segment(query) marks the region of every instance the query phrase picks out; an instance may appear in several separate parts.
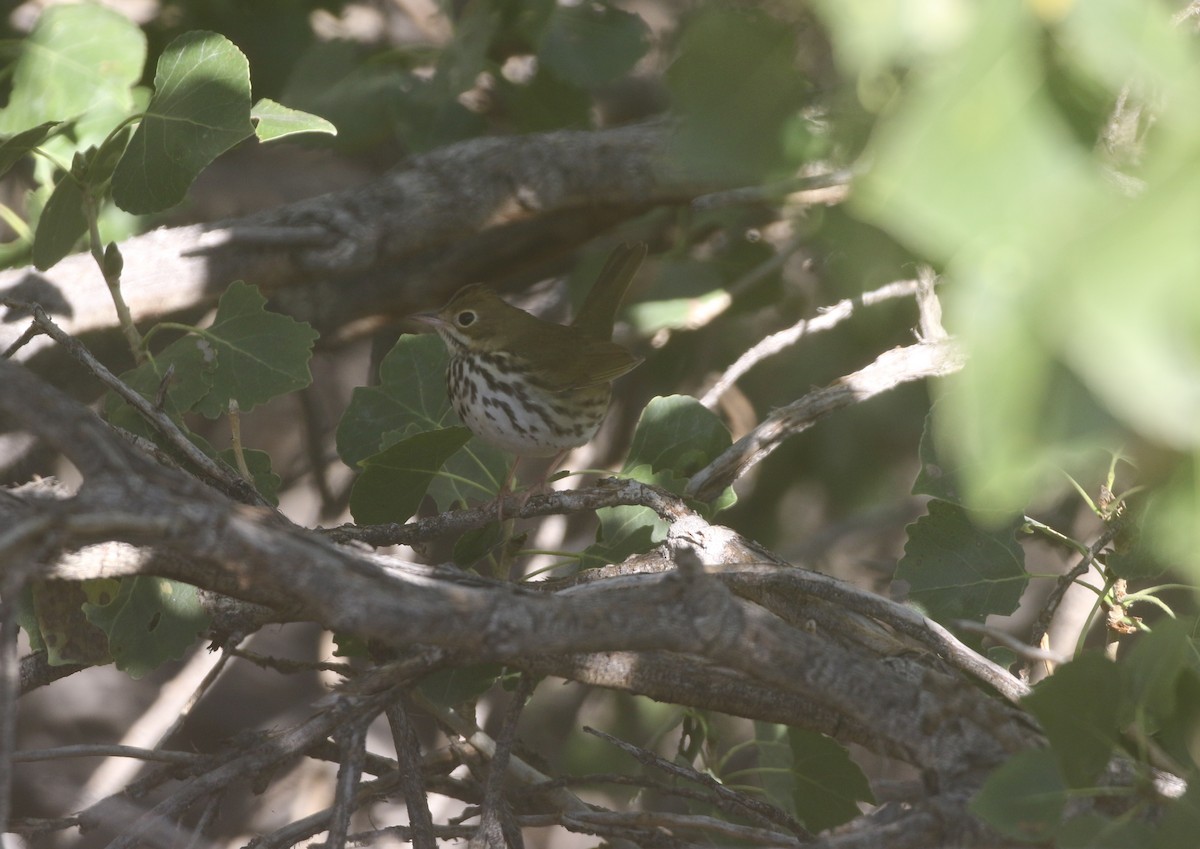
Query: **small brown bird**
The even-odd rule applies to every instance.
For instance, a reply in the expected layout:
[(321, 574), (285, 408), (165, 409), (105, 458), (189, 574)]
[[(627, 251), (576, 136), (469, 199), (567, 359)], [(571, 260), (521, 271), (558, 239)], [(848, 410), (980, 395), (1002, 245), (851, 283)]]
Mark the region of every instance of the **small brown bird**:
[(635, 273), (646, 255), (645, 244), (625, 244), (614, 250), (571, 325), (550, 323), (508, 304), (490, 289), (477, 285), (461, 290), (438, 312), (412, 316), (434, 327), (448, 348), (447, 388), (450, 400), (463, 423), (478, 437), (519, 457), (558, 456), (589, 441), (599, 428), (609, 405), (612, 381), (636, 367), (642, 360), (611, 340), (616, 313)]

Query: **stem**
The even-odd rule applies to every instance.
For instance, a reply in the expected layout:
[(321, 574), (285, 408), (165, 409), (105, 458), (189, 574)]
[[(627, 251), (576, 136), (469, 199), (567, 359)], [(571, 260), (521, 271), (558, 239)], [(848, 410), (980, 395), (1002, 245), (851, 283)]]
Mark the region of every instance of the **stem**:
[(230, 399), (228, 412), (231, 434), (231, 445), (239, 472), (247, 482), (253, 483), (253, 478), (245, 459), (241, 437), (240, 426), (240, 408), (235, 399)]
[(129, 309), (120, 290), (120, 277), (118, 273), (111, 273), (111, 268), (105, 260), (98, 223), (98, 205), (97, 200), (88, 189), (84, 190), (84, 212), (88, 223), (90, 252), (101, 271), (112, 297), (121, 328), (136, 363), (141, 364), (146, 357), (142, 349), (142, 339), (134, 323)]

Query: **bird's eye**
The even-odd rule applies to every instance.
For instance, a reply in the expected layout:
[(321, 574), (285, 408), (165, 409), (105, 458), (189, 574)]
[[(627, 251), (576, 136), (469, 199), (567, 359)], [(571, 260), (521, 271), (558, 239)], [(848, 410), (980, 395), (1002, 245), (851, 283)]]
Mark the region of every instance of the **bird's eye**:
[(459, 313), (456, 318), (456, 323), (461, 327), (466, 327), (474, 323), (477, 317), (474, 311), (467, 310)]

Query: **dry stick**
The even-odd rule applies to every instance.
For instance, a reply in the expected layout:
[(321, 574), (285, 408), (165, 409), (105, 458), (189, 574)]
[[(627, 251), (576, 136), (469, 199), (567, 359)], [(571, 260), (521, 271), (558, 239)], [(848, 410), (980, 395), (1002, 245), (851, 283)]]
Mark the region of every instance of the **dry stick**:
[(1029, 644), (1040, 645), (1065, 594), (1072, 584), (1086, 573), (1102, 550), (1114, 539), (1121, 529), (1121, 523), (1113, 522), (1107, 526), (1075, 567), (1057, 579), (1055, 586), (1049, 595), (1042, 610), (1031, 629)]
[(505, 849), (506, 844), (513, 849), (523, 849), (523, 840), (519, 830), (511, 826), (511, 817), (504, 795), (505, 776), (516, 735), (517, 724), (523, 708), (533, 689), (533, 677), (527, 673), (522, 673), (496, 740), (495, 752), (492, 757), (485, 786), (481, 821), (478, 829), (469, 842), (470, 849)]
[(341, 754), (335, 792), (335, 799), (331, 813), (327, 845), (333, 849), (344, 849), (350, 821), (358, 799), (356, 792), (362, 775), (365, 752), (366, 728), (373, 716), (365, 713), (348, 725), (335, 731)]
[(12, 790), (12, 759), (16, 743), (16, 708), (19, 689), (19, 674), (17, 606), (28, 577), (35, 567), (36, 558), (53, 544), (46, 538), (55, 525), (53, 513), (25, 520), (0, 534), (0, 563), (3, 569), (0, 579), (0, 844), (8, 831)]
[(113, 757), (132, 758), (145, 761), (184, 765), (193, 765), (206, 760), (205, 756), (189, 752), (145, 748), (127, 745), (79, 744), (48, 749), (26, 750), (14, 753), (13, 762), (35, 762), (86, 757)]
[(583, 731), (606, 741), (629, 754), (642, 764), (698, 784), (710, 790), (721, 800), (769, 822), (786, 828), (801, 839), (812, 839), (811, 833), (798, 821), (774, 805), (741, 794), (722, 784), (712, 777), (701, 773), (689, 767), (669, 761), (654, 753), (588, 726), (583, 726)]
[[(121, 744), (133, 747), (151, 744), (154, 749), (159, 749), (187, 717), (201, 695), (209, 688), (223, 668), (228, 658), (226, 654), (214, 655), (202, 650), (195, 654), (159, 691), (154, 701), (130, 727), (122, 737)], [(73, 807), (77, 809), (115, 793), (135, 777), (142, 766), (141, 762), (120, 757), (114, 757), (101, 764), (90, 777), (80, 792)]]
[(155, 408), (153, 404), (118, 378), (92, 355), (82, 343), (64, 332), (53, 322), (41, 306), (0, 298), (0, 303), (12, 308), (32, 311), (36, 325), (45, 333), (61, 345), (103, 383), (131, 406), (168, 441), (171, 446), (180, 452), (213, 483), (239, 501), (266, 507), (272, 507), (251, 485), (231, 470), (209, 457), (187, 438), (169, 416)]
[(870, 365), (777, 410), (692, 478), (685, 492), (685, 496), (707, 502), (717, 497), (721, 491), (770, 454), (786, 439), (807, 429), (824, 417), (837, 410), (868, 399), (908, 382), (950, 374), (962, 369), (966, 357), (950, 339), (937, 342), (925, 342), (884, 352)]
[(436, 838), (421, 770), (420, 743), (415, 730), (409, 718), (404, 696), (402, 696), (389, 704), (385, 712), (393, 738), (397, 754), (399, 782), (405, 801), (412, 832), (412, 849), (436, 849)]
[(802, 320), (791, 327), (766, 337), (740, 356), (721, 376), (718, 380), (700, 399), (700, 403), (710, 409), (714, 409), (724, 393), (757, 363), (784, 350), (810, 335), (831, 329), (852, 316), (857, 306), (870, 306), (891, 299), (914, 295), (918, 288), (918, 280), (904, 280), (894, 282), (852, 299), (845, 299), (820, 311), (818, 317)]

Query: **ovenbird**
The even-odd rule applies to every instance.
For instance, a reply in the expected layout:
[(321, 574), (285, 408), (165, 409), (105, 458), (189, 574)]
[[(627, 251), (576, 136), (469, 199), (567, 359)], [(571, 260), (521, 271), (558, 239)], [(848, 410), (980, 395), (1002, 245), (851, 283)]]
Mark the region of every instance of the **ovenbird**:
[(447, 373), (447, 392), (457, 415), (476, 436), (521, 458), (560, 455), (591, 440), (608, 410), (612, 381), (637, 366), (641, 360), (611, 340), (616, 312), (635, 273), (647, 252), (644, 243), (615, 248), (571, 325), (561, 325), (543, 320), (505, 302), (494, 291), (476, 284), (459, 291), (441, 311), (412, 316), (434, 327), (451, 353)]

